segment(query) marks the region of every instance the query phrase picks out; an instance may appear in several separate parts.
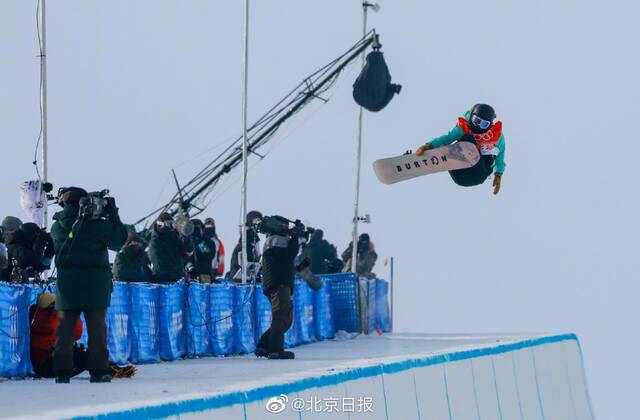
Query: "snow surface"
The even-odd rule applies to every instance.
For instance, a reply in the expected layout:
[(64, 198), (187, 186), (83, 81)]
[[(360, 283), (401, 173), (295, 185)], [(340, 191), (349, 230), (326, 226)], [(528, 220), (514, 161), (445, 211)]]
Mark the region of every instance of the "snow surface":
[(144, 406), (149, 404), (203, 397), (231, 391), (250, 389), (261, 385), (274, 384), (342, 369), (371, 365), (410, 356), (448, 352), (465, 348), (489, 347), (496, 344), (514, 342), (534, 337), (534, 335), (446, 335), (390, 334), (381, 336), (359, 336), (355, 339), (325, 341), (295, 348), (296, 359), (291, 361), (273, 361), (256, 358), (252, 355), (221, 358), (192, 359), (149, 365), (139, 365), (138, 375), (132, 379), (115, 380), (110, 384), (90, 384), (86, 373), (72, 380), (70, 385), (55, 384), (52, 379), (5, 380), (0, 382), (0, 418), (55, 418), (94, 414), (107, 411)]

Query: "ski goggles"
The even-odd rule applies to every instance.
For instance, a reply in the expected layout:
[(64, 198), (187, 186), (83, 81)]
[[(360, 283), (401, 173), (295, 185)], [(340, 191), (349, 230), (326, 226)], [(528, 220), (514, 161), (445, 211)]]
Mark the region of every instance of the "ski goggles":
[(491, 126), (492, 122), (488, 120), (483, 119), (478, 116), (474, 114), (474, 115), (471, 116), (471, 120), (472, 124), (481, 129), (485, 130), (489, 128)]

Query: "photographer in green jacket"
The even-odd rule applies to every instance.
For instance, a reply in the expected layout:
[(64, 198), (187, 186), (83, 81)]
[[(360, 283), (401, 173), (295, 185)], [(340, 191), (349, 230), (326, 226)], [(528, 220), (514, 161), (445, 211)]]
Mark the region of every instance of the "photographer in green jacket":
[(125, 282), (151, 282), (153, 277), (150, 265), (150, 261), (145, 251), (147, 244), (135, 231), (130, 231), (124, 246), (116, 255), (113, 265), (113, 276), (115, 280)]
[(148, 253), (152, 268), (153, 282), (163, 284), (175, 283), (184, 277), (186, 263), (194, 249), (193, 243), (190, 236), (193, 231), (193, 225), (189, 228), (178, 229), (183, 226), (168, 213), (161, 213), (155, 222), (153, 226), (148, 229), (145, 234), (145, 239), (149, 242)]
[(91, 382), (110, 382), (111, 378), (109, 363), (105, 317), (110, 303), (112, 288), (112, 274), (109, 262), (108, 250), (117, 251), (123, 246), (127, 237), (127, 232), (119, 217), (114, 198), (107, 197), (108, 191), (88, 194), (83, 188), (72, 187), (59, 190), (58, 202), (64, 208), (53, 216), (54, 221), (51, 230), (56, 257), (55, 263), (57, 271), (56, 306), (59, 317), (53, 361), (54, 371), (57, 383), (68, 383), (73, 373), (73, 330), (81, 314), (84, 313), (88, 335), (88, 366), (91, 376)]

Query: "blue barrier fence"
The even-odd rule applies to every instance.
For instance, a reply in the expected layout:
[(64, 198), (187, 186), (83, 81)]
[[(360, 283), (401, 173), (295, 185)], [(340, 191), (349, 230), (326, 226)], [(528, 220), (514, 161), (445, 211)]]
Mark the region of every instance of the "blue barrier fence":
[(188, 287), (187, 302), (187, 309), (185, 312), (185, 330), (187, 355), (192, 356), (203, 356), (212, 354), (211, 346), (212, 330), (211, 321), (210, 300), (210, 285), (194, 283)]
[[(187, 357), (223, 356), (253, 352), (262, 333), (268, 329), (271, 321), (271, 306), (260, 285), (246, 286), (231, 283), (208, 285), (195, 283), (188, 285), (181, 283), (167, 286), (143, 283), (130, 283), (114, 282), (111, 305), (107, 312), (108, 343), (111, 361), (118, 364), (130, 362), (137, 364), (150, 363)], [(352, 273), (320, 276), (324, 283), (320, 291), (313, 291), (306, 283), (297, 281), (293, 297), (294, 318), (292, 326), (285, 336), (285, 346), (290, 347), (335, 337), (337, 330), (359, 332), (360, 315), (356, 277)], [(32, 374), (29, 344), (29, 308), (43, 291), (43, 287), (31, 285), (13, 285), (0, 283), (0, 377), (20, 377)], [(390, 323), (387, 281), (382, 280), (368, 281), (369, 330), (390, 331)]]

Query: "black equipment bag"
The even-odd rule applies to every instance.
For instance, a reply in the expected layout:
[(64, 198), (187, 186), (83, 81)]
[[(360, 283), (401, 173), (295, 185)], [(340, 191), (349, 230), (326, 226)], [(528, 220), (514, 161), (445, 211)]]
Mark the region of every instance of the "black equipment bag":
[(370, 111), (376, 112), (381, 110), (386, 107), (393, 97), (394, 94), (399, 93), (401, 89), (401, 85), (391, 83), (391, 77), (382, 52), (376, 50), (369, 53), (366, 58), (366, 63), (360, 74), (353, 85), (353, 96), (355, 101), (361, 106)]

